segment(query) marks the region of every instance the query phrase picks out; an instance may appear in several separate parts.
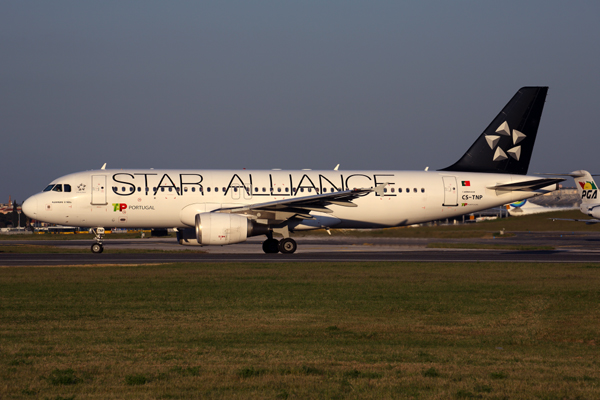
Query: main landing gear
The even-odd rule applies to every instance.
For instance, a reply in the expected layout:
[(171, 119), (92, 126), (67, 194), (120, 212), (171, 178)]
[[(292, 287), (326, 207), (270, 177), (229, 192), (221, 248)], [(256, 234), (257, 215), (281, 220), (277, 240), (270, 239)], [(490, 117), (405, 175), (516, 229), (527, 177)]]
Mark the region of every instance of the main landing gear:
[(92, 244), (91, 247), (91, 251), (94, 253), (98, 254), (103, 252), (103, 242), (105, 230), (101, 227), (93, 229), (91, 231), (95, 236), (96, 243)]
[(294, 239), (288, 237), (280, 240), (274, 239), (271, 234), (262, 244), (263, 251), (268, 254), (272, 253), (276, 253), (280, 252), (284, 254), (291, 254), (295, 252), (297, 248), (297, 245)]

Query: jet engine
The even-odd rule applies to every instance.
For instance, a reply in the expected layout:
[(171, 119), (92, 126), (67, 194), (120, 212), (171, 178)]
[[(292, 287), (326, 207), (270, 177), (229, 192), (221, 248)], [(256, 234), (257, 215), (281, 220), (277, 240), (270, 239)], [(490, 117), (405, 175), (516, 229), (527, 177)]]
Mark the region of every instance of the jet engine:
[(599, 219), (600, 219), (600, 207), (596, 206), (589, 209), (588, 208), (587, 214), (592, 217)]
[(248, 237), (262, 234), (266, 234), (269, 230), (267, 225), (256, 224), (255, 222), (243, 216), (235, 214), (206, 212), (195, 215), (195, 229), (180, 229), (177, 234), (179, 243), (183, 245), (224, 245), (244, 242)]

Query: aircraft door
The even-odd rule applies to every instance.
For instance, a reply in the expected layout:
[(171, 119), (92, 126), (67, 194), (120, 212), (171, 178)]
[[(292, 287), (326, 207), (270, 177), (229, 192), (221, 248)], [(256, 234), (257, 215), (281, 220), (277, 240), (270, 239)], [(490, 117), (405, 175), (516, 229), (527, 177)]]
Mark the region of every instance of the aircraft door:
[(247, 187), (242, 187), (244, 199), (248, 200), (252, 199), (252, 187), (250, 186), (245, 186)]
[(236, 186), (232, 186), (231, 188), (230, 186), (231, 198), (235, 200), (241, 199), (240, 198), (240, 193), (242, 189), (243, 191), (243, 187)]
[(457, 184), (456, 177), (452, 176), (443, 176), (444, 192), (444, 201), (443, 206), (458, 206), (458, 197)]
[(107, 205), (106, 182), (106, 175), (92, 175), (91, 203), (93, 205)]

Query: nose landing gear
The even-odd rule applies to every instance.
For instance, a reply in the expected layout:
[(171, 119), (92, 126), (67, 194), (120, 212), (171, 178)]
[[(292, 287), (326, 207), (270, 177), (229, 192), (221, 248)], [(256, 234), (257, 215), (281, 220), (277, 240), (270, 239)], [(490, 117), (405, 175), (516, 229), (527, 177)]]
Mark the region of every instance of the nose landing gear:
[(91, 229), (92, 234), (93, 232), (94, 234), (96, 243), (92, 244), (91, 247), (91, 251), (96, 254), (99, 254), (103, 252), (103, 241), (105, 230), (101, 227), (97, 227), (99, 228)]

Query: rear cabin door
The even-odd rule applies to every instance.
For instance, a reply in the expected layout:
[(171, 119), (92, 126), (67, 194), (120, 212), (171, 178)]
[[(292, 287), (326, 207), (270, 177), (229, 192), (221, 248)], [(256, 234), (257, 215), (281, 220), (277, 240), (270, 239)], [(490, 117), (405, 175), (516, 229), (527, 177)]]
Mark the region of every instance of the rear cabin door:
[(92, 175), (92, 189), (91, 194), (92, 192), (91, 205), (107, 205), (106, 182), (106, 175)]
[(452, 176), (443, 176), (444, 192), (444, 201), (443, 206), (458, 206), (458, 197), (457, 184), (456, 177)]

